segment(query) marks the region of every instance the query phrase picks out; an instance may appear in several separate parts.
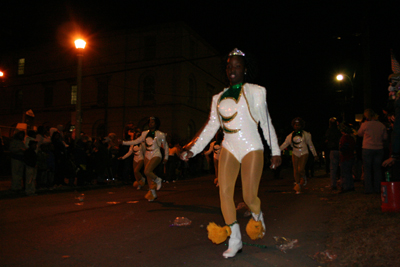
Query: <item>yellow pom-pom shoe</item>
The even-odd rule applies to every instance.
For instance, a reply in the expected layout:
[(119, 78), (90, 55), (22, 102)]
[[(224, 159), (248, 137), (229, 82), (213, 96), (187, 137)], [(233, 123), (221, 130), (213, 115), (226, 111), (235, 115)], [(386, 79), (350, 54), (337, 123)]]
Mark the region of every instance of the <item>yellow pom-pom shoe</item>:
[(226, 240), (229, 235), (230, 237), (228, 244), (229, 246), (227, 250), (223, 253), (223, 257), (227, 258), (232, 257), (241, 252), (243, 244), (241, 238), (240, 228), (236, 221), (230, 225), (228, 225), (223, 227), (219, 226), (212, 222), (207, 227), (208, 233), (208, 237), (213, 243), (218, 244), (222, 243)]
[(231, 230), (229, 226), (226, 226), (222, 227), (218, 225), (213, 222), (211, 222), (207, 227), (208, 233), (208, 237), (213, 243), (218, 244), (222, 243), (223, 242), (227, 239), (227, 237), (231, 235)]
[(256, 214), (252, 213), (252, 217), (249, 221), (246, 227), (246, 231), (249, 237), (253, 240), (260, 239), (264, 237), (265, 233), (265, 225), (262, 212), (259, 213), (261, 214)]

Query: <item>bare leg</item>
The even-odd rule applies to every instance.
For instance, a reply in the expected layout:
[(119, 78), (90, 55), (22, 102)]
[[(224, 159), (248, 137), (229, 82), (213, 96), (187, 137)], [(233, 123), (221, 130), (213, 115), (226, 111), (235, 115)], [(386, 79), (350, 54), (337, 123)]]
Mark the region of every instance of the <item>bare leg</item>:
[(218, 176), (221, 207), (222, 212), (225, 222), (227, 225), (231, 224), (236, 221), (236, 210), (234, 202), (234, 194), (235, 186), (239, 171), (240, 167), (239, 161), (226, 149), (222, 148), (219, 160)]

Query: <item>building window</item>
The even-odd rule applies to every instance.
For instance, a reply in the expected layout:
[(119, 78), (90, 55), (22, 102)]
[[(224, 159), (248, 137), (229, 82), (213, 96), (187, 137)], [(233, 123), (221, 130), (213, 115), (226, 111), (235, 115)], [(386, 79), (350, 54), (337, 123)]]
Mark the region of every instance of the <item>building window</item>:
[(72, 105), (76, 104), (77, 100), (77, 85), (72, 85), (71, 88), (71, 103)]
[(144, 55), (146, 60), (150, 60), (155, 58), (156, 52), (156, 37), (152, 36), (149, 36), (145, 38), (145, 51)]
[(17, 90), (15, 96), (15, 108), (18, 109), (22, 109), (23, 99), (23, 94), (22, 90)]
[(146, 76), (143, 81), (143, 91), (144, 101), (150, 101), (155, 100), (155, 81), (153, 76)]
[(54, 91), (52, 87), (47, 87), (45, 88), (44, 103), (45, 107), (49, 107), (53, 105), (53, 93)]
[(20, 58), (18, 61), (18, 75), (24, 75), (25, 73), (25, 58)]

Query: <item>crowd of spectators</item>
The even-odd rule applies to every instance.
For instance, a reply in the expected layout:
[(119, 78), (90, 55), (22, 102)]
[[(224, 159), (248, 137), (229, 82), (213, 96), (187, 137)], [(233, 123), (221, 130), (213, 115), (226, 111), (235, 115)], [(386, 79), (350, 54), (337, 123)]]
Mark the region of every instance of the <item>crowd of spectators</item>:
[(381, 182), (385, 181), (384, 172), (390, 173), (389, 169), (382, 166), (384, 159), (390, 156), (390, 139), (388, 137), (393, 128), (389, 121), (384, 117), (380, 117), (371, 109), (366, 109), (363, 114), (364, 118), (358, 125), (348, 123), (344, 121), (340, 123), (334, 117), (329, 120), (329, 128), (326, 133), (325, 140), (329, 154), (330, 175), (331, 181), (330, 186), (333, 191), (337, 190), (341, 193), (355, 191), (354, 182), (362, 182), (364, 185), (364, 192), (367, 194), (376, 193), (381, 194)]
[[(132, 184), (135, 180), (133, 166), (133, 156), (118, 160), (128, 152), (130, 147), (118, 144), (116, 133), (110, 133), (106, 136), (94, 138), (82, 133), (81, 138), (75, 142), (74, 134), (65, 130), (61, 124), (56, 127), (48, 128), (40, 127), (36, 130), (20, 131), (16, 130), (14, 135), (7, 143), (2, 139), (0, 148), (1, 156), (0, 164), (3, 170), (8, 168), (4, 165), (9, 162), (12, 179), (11, 190), (18, 192), (24, 190), (27, 195), (34, 195), (37, 190), (47, 189), (52, 190), (67, 186), (72, 187), (91, 185), (104, 185), (112, 183)], [(385, 179), (384, 172), (389, 169), (380, 167), (383, 160), (389, 157), (390, 149), (388, 134), (383, 130), (379, 139), (379, 156), (376, 160), (375, 164), (371, 164), (371, 158), (366, 154), (378, 151), (370, 148), (363, 139), (372, 143), (370, 134), (364, 129), (367, 124), (376, 123), (380, 128), (391, 129), (390, 122), (385, 122), (385, 128), (382, 123), (378, 124), (379, 120), (383, 121), (373, 111), (368, 109), (365, 114), (365, 120), (358, 125), (341, 124), (334, 118), (329, 119), (329, 128), (325, 137), (325, 147), (319, 147), (320, 164), (324, 161), (331, 178), (331, 188), (340, 192), (347, 192), (355, 189), (351, 180), (349, 184), (348, 171), (343, 174), (344, 164), (346, 163), (346, 170), (352, 169), (352, 180), (366, 182), (365, 193), (380, 192), (380, 182)], [(180, 179), (205, 174), (213, 174), (215, 169), (212, 155), (208, 155), (209, 146), (200, 154), (188, 162), (180, 161), (179, 154), (182, 148), (180, 142), (176, 139), (169, 142), (170, 150), (170, 159), (165, 165), (161, 163), (156, 170), (158, 176), (162, 178), (164, 182), (175, 182)], [(339, 143), (343, 136), (350, 136), (354, 138), (355, 143), (351, 145), (350, 153), (347, 146)], [(133, 140), (133, 132), (125, 132), (124, 140)], [(347, 162), (342, 161), (344, 152), (348, 155), (354, 155), (354, 159), (347, 157)], [(289, 162), (281, 167), (290, 167), (290, 156), (283, 155)], [(310, 172), (306, 177), (312, 177), (314, 173)], [(279, 178), (279, 172), (275, 172), (274, 175)], [(322, 149), (325, 153), (325, 157), (322, 157)], [(7, 153), (9, 161), (5, 160)]]
[[(15, 192), (24, 192), (28, 195), (34, 195), (40, 190), (56, 190), (63, 187), (76, 187), (90, 185), (104, 185), (112, 183), (132, 184), (135, 180), (133, 169), (133, 155), (122, 160), (117, 160), (128, 152), (130, 147), (118, 144), (116, 133), (110, 133), (106, 136), (94, 138), (82, 133), (80, 138), (75, 142), (74, 132), (65, 131), (63, 125), (59, 126), (46, 129), (40, 125), (36, 131), (32, 130), (25, 131), (16, 129), (15, 133), (10, 140), (1, 146), (2, 156), (1, 164), (7, 164), (5, 158), (9, 156), (10, 171), (12, 178), (11, 190)], [(203, 159), (205, 155), (201, 155), (189, 163), (180, 160), (178, 156), (173, 157), (167, 165), (161, 163), (156, 170), (157, 174), (166, 182), (172, 182), (206, 172), (209, 168)], [(170, 144), (177, 156), (181, 148), (180, 143), (176, 141)], [(125, 141), (133, 138), (133, 134), (125, 133)], [(3, 150), (8, 152), (6, 156)]]

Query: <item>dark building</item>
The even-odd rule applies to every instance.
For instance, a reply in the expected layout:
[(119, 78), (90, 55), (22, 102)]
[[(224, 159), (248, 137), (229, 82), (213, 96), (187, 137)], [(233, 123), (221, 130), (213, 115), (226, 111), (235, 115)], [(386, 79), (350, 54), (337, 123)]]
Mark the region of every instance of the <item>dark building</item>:
[[(208, 118), (212, 96), (223, 88), (223, 74), (220, 69), (220, 57), (214, 49), (184, 23), (171, 23), (137, 29), (116, 31), (92, 36), (81, 36), (87, 43), (83, 56), (82, 73), (82, 121), (81, 130), (91, 137), (104, 136), (113, 131), (121, 139), (125, 128), (129, 125), (143, 127), (150, 116), (158, 116), (161, 121), (161, 130), (172, 136), (187, 139), (191, 138)], [(1, 58), (0, 67), (5, 74), (0, 86), (0, 124), (4, 135), (9, 136), (17, 124), (29, 119), (28, 123), (34, 126), (54, 127), (61, 124), (72, 130), (76, 120), (77, 68), (77, 52), (74, 46), (74, 37), (63, 41), (65, 45), (57, 44), (49, 44), (6, 53)], [(28, 110), (33, 110), (34, 118), (25, 115)]]

